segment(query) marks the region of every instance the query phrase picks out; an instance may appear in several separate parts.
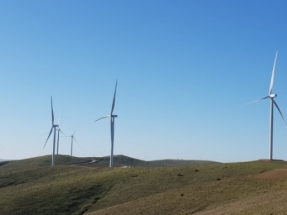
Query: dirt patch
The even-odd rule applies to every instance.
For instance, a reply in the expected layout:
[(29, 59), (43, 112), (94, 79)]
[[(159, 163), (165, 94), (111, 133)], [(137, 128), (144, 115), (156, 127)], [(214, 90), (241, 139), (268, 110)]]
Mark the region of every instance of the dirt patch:
[(287, 179), (287, 169), (276, 169), (272, 171), (271, 171), (258, 174), (254, 176), (257, 179), (274, 180)]

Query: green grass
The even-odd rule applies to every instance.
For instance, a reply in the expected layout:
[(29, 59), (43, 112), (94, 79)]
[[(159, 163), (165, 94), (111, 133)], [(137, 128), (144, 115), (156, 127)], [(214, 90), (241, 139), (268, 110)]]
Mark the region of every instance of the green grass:
[[(152, 168), (142, 167), (146, 165), (145, 161), (141, 161), (123, 156), (118, 156), (115, 160), (120, 165), (128, 164), (140, 167), (128, 168), (108, 168), (98, 167), (107, 162), (109, 158), (78, 158), (66, 156), (56, 156), (57, 165), (53, 167), (50, 166), (51, 155), (19, 161), (13, 161), (0, 166), (0, 215), (13, 214), (48, 214), (130, 214), (211, 214), (230, 214), (283, 214), (287, 209), (284, 203), (287, 199), (287, 172), (284, 176), (284, 171), (280, 172), (279, 176), (273, 178), (273, 170), (287, 168), (287, 163), (278, 161), (274, 162), (256, 161), (252, 162), (223, 164), (217, 163), (212, 163), (188, 166), (162, 167), (155, 167), (156, 165), (148, 164)], [(84, 164), (93, 159), (103, 159), (97, 163), (97, 167)]]

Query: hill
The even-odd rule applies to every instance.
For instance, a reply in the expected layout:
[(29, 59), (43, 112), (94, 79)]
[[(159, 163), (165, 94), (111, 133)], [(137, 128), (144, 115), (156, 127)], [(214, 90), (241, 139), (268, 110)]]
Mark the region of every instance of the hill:
[[(53, 167), (49, 166), (51, 157), (46, 156), (20, 161), (12, 161), (0, 167), (0, 215), (13, 214), (83, 214), (89, 215), (106, 214), (225, 214), (284, 214), (287, 209), (286, 203), (287, 195), (287, 164), (283, 161), (258, 161), (226, 164), (214, 163), (204, 165), (188, 166), (142, 168), (115, 168), (89, 167), (84, 163), (96, 160), (95, 158), (77, 158), (65, 156), (57, 156), (58, 165)], [(124, 164), (131, 163), (140, 164), (142, 161), (119, 155), (118, 159)], [(105, 158), (101, 161), (104, 163)]]
[(164, 167), (165, 166), (169, 167), (176, 166), (194, 166), (203, 165), (219, 163), (219, 162), (210, 161), (200, 160), (178, 160), (167, 159), (163, 160), (149, 161), (155, 165)]
[[(114, 167), (154, 167), (177, 166), (186, 166), (203, 165), (216, 163), (218, 162), (209, 161), (187, 160), (167, 160), (145, 161), (141, 160), (122, 155), (114, 155)], [(67, 155), (56, 155), (56, 165), (72, 165), (76, 166), (99, 167), (109, 167), (110, 158), (109, 156), (101, 157), (84, 157), (80, 158), (76, 157), (72, 157)], [(46, 156), (26, 159), (9, 162), (10, 161), (5, 161), (5, 163), (10, 163), (8, 166), (12, 165), (15, 168), (20, 168), (30, 166), (28, 167), (45, 166), (51, 166), (51, 155)]]
[[(216, 163), (218, 162), (208, 161), (188, 160), (163, 160), (149, 161), (145, 161), (137, 159), (122, 155), (115, 155), (114, 158), (114, 166), (117, 167), (154, 167), (175, 166), (187, 166), (202, 165)], [(75, 165), (81, 165), (97, 167), (109, 167), (110, 157), (108, 156), (104, 157), (86, 158), (86, 162), (79, 163), (75, 163)]]

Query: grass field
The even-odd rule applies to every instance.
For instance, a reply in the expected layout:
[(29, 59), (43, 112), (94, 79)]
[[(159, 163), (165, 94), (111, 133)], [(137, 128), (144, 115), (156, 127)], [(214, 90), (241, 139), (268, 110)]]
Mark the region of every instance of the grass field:
[(211, 214), (286, 214), (287, 208), (286, 202), (287, 198), (287, 163), (282, 161), (258, 161), (239, 163), (220, 163), (192, 161), (184, 162), (161, 161), (147, 162), (138, 160), (123, 156), (118, 156), (114, 159), (118, 166), (133, 166), (129, 168), (106, 168), (109, 158), (78, 158), (59, 155), (56, 159), (57, 166), (50, 167), (51, 156), (40, 157), (6, 163), (0, 166), (0, 215), (35, 214), (84, 214), (88, 215), (109, 214)]

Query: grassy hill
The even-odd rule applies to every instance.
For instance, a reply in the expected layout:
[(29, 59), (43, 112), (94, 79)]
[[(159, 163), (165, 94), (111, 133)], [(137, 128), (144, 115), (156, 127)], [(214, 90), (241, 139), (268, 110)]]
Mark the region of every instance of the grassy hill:
[[(217, 163), (218, 162), (209, 161), (189, 160), (163, 160), (149, 161), (145, 161), (137, 159), (122, 155), (118, 155), (114, 156), (114, 166), (117, 167), (121, 167), (125, 166), (130, 167), (155, 167), (176, 166), (188, 166), (201, 165)], [(81, 165), (97, 167), (109, 167), (110, 157), (108, 156), (104, 157), (86, 158), (87, 162), (83, 161), (84, 162), (78, 164), (75, 162), (76, 165)]]
[(175, 166), (196, 166), (201, 165), (214, 164), (219, 162), (210, 161), (200, 160), (180, 160), (164, 159), (166, 160), (162, 160), (150, 161), (150, 162), (157, 166), (162, 166), (162, 167), (166, 166), (170, 167)]
[[(104, 168), (99, 166), (108, 164), (108, 158), (78, 158), (66, 156), (56, 156), (57, 165), (53, 167), (50, 166), (51, 155), (19, 161), (13, 161), (0, 166), (0, 215), (16, 214), (84, 214), (88, 215), (109, 214), (213, 214), (285, 214), (287, 210), (286, 202), (287, 198), (287, 163), (282, 161), (259, 161), (223, 164), (219, 163), (212, 163), (189, 166), (157, 167), (151, 161), (148, 165), (153, 168), (142, 167), (124, 168)], [(135, 166), (145, 166), (146, 162), (118, 155), (115, 160), (118, 165)], [(94, 166), (98, 163), (98, 167)]]

